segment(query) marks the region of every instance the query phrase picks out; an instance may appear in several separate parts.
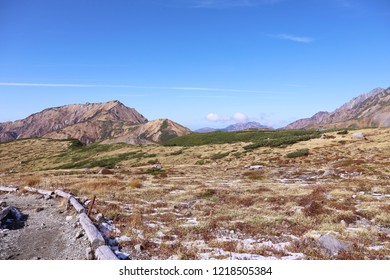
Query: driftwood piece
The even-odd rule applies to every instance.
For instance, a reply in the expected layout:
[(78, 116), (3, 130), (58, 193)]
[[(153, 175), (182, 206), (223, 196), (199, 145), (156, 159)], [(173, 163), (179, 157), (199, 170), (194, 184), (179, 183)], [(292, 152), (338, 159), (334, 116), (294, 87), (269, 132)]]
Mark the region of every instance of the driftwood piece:
[(94, 225), (92, 222), (85, 213), (80, 213), (79, 215), (79, 219), (82, 226), (90, 242), (93, 249), (94, 250), (95, 250), (101, 246), (105, 245), (105, 241), (102, 235)]
[(58, 196), (65, 198), (69, 200), (72, 196), (72, 195), (61, 190), (56, 190), (54, 193)]
[(50, 196), (54, 194), (54, 192), (52, 191), (45, 190), (34, 188), (29, 186), (25, 186), (24, 189), (27, 191), (37, 193), (44, 195), (48, 195)]
[(0, 191), (7, 192), (17, 192), (18, 190), (18, 188), (16, 187), (12, 187), (0, 186)]
[(86, 211), (86, 210), (82, 204), (74, 197), (72, 197), (74, 196), (70, 197), (69, 201), (73, 206), (77, 212), (78, 213), (85, 213)]
[(119, 260), (115, 254), (112, 251), (109, 246), (103, 245), (105, 246), (101, 246), (96, 249), (95, 254), (96, 259), (101, 260)]
[(9, 206), (4, 208), (0, 211), (0, 221), (6, 217), (9, 213), (11, 209), (11, 207)]

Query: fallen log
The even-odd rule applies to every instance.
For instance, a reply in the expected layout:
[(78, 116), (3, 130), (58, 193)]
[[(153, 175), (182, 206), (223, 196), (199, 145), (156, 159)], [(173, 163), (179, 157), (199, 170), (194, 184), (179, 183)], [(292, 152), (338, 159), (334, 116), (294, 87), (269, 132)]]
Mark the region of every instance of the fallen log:
[(9, 206), (5, 208), (3, 208), (0, 212), (0, 221), (6, 217), (9, 213), (11, 209), (11, 207)]
[(18, 191), (18, 187), (12, 187), (0, 186), (0, 191), (7, 192), (16, 192)]
[(55, 192), (54, 193), (58, 196), (65, 198), (69, 200), (72, 196), (70, 193), (67, 193), (61, 190), (55, 190)]
[(27, 191), (37, 193), (44, 195), (48, 195), (50, 196), (54, 194), (54, 192), (52, 191), (45, 190), (34, 188), (29, 186), (25, 186), (24, 189)]
[(109, 246), (104, 245), (97, 248), (95, 252), (95, 256), (97, 260), (119, 260), (117, 256), (113, 253)]
[(91, 244), (93, 250), (95, 250), (101, 246), (105, 245), (105, 241), (102, 235), (94, 225), (92, 222), (85, 213), (80, 213), (79, 215), (79, 219), (82, 226)]
[(86, 209), (84, 207), (75, 197), (71, 196), (69, 199), (69, 201), (73, 206), (77, 212), (78, 213), (85, 213), (86, 211)]

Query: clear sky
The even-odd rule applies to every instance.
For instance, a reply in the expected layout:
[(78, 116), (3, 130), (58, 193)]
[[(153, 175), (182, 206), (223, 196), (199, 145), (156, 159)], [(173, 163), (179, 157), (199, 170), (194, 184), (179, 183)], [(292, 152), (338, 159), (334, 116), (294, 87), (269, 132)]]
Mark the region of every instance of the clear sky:
[(332, 111), (350, 99), (373, 88), (390, 86), (390, 1), (386, 0), (112, 0), (108, 1), (92, 0), (0, 0), (0, 121), (17, 120), (49, 107), (75, 103), (98, 102), (119, 100), (129, 107), (134, 107), (148, 119), (169, 118), (192, 129), (203, 127), (224, 127), (233, 122), (250, 120), (277, 127), (303, 117), (308, 117), (321, 110)]

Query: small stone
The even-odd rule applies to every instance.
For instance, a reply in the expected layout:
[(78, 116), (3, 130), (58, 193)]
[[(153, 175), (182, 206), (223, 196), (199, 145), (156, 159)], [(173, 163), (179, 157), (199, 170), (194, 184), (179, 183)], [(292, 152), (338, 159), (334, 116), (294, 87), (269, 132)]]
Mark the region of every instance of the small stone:
[(67, 216), (66, 219), (66, 221), (71, 221), (73, 218), (73, 216)]
[(103, 168), (104, 169), (101, 169), (98, 173), (98, 174), (105, 175), (110, 175), (114, 174), (111, 170)]
[(93, 260), (94, 258), (93, 252), (92, 248), (88, 247), (86, 250), (86, 259), (89, 260)]
[(81, 230), (77, 232), (75, 236), (75, 239), (78, 239), (84, 236), (83, 230), (82, 232)]
[(351, 245), (343, 241), (337, 239), (326, 234), (324, 234), (319, 238), (318, 243), (325, 251), (328, 255), (333, 256), (338, 255), (339, 251), (349, 249), (347, 248)]
[(44, 195), (44, 199), (47, 200), (53, 199), (52, 198), (52, 196), (50, 195)]
[(40, 212), (44, 210), (44, 208), (43, 207), (39, 207), (38, 208), (37, 207), (35, 211), (37, 212)]
[(103, 214), (100, 213), (95, 216), (95, 220), (99, 223), (102, 223), (104, 221), (104, 217)]
[(6, 207), (7, 205), (8, 204), (4, 201), (0, 201), (0, 207)]
[(356, 195), (352, 195), (352, 197), (354, 200), (357, 196)]
[(375, 186), (372, 190), (373, 193), (378, 193), (379, 191), (380, 190), (376, 187)]
[(135, 250), (139, 252), (143, 252), (141, 251), (145, 250), (145, 248), (143, 244), (138, 244), (134, 246)]

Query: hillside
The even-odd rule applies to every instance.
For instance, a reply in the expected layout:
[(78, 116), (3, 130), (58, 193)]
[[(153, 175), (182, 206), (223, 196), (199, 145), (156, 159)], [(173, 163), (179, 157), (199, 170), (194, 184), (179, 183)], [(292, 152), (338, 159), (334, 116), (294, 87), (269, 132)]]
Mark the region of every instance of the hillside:
[(366, 93), (354, 98), (331, 113), (327, 112), (321, 112), (317, 113), (310, 118), (301, 119), (294, 122), (285, 127), (287, 129), (299, 129), (322, 128), (345, 128), (349, 127), (351, 128), (374, 127), (390, 127), (390, 88), (385, 89), (377, 88), (368, 93)]
[(137, 112), (134, 108), (130, 108), (118, 101), (113, 101), (104, 103), (98, 103), (76, 104), (53, 108), (50, 108), (34, 114), (24, 119), (13, 122), (0, 123), (0, 142), (11, 141), (11, 140), (27, 138), (77, 139), (86, 144), (91, 144), (100, 141), (119, 138), (130, 144), (144, 144), (159, 143), (161, 139), (166, 140), (164, 137), (170, 138), (189, 133), (189, 130), (171, 121), (164, 122), (160, 121), (149, 122), (144, 116)]

